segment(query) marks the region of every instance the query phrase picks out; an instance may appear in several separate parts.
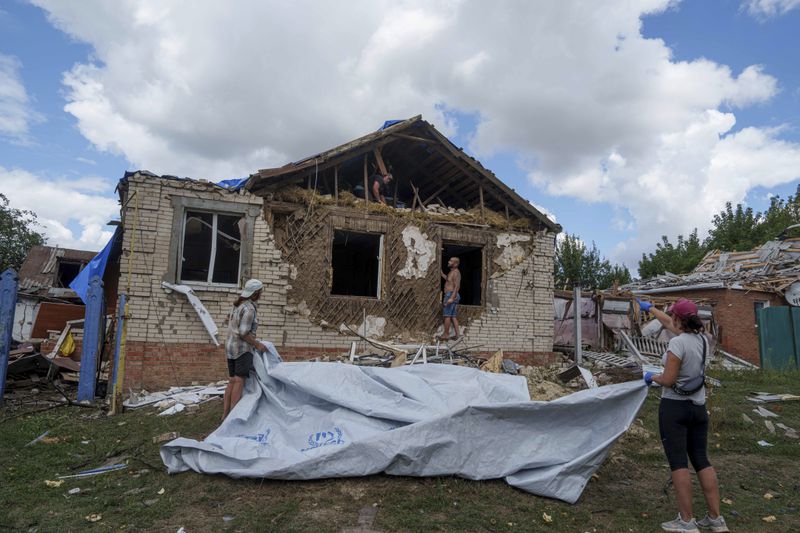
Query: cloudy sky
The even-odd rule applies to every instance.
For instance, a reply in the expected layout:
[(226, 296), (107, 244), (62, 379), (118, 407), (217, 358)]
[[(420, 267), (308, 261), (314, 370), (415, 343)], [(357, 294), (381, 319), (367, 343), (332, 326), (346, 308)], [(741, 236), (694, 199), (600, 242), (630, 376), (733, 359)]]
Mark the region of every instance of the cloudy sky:
[(141, 0), (100, 1), (8, 0), (0, 4), (0, 189), (16, 207), (35, 210), (51, 243), (99, 250), (111, 233), (105, 223), (118, 215), (114, 185), (127, 169), (216, 180), (237, 177), (309, 155), (377, 129), (385, 120), (422, 115), (532, 202), (550, 211), (567, 231), (597, 242), (604, 254), (635, 269), (640, 253), (652, 250), (659, 236), (707, 230), (712, 215), (732, 200), (763, 210), (771, 195), (792, 193), (800, 179), (800, 33), (800, 0), (627, 0), (409, 1), (349, 0), (345, 2), (240, 0), (230, 2)]

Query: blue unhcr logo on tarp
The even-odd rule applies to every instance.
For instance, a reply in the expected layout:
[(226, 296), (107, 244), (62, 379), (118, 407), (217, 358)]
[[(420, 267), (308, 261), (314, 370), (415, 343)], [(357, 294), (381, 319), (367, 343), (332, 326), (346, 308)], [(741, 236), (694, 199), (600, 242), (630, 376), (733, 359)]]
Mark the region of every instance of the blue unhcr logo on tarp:
[(271, 432), (271, 428), (267, 428), (263, 433), (259, 433), (252, 435), (245, 435), (243, 434), (237, 435), (237, 438), (242, 438), (253, 441), (265, 447), (268, 443), (268, 438)]
[(343, 433), (341, 429), (335, 426), (332, 431), (325, 431), (313, 433), (309, 435), (308, 440), (309, 447), (300, 450), (304, 452), (308, 450), (330, 445), (339, 445), (345, 442), (342, 437)]

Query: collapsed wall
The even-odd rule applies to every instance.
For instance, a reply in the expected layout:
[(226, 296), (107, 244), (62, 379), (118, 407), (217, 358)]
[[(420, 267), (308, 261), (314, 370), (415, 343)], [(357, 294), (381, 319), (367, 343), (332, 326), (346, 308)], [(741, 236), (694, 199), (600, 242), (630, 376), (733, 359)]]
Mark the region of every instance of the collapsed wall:
[[(460, 226), (335, 206), (294, 205), (267, 201), (248, 193), (232, 193), (210, 183), (155, 177), (136, 173), (120, 183), (124, 232), (119, 291), (126, 289), (130, 258), (129, 314), (127, 336), (126, 388), (152, 388), (217, 380), (227, 376), (223, 348), (212, 343), (197, 314), (184, 296), (164, 289), (161, 282), (190, 285), (220, 329), (219, 342), (224, 345), (227, 317), (239, 291), (236, 284), (182, 281), (181, 270), (188, 260), (183, 246), (187, 231), (212, 231), (205, 226), (218, 228), (214, 213), (236, 214), (239, 242), (223, 254), (240, 254), (239, 279), (258, 278), (265, 284), (259, 307), (259, 337), (273, 341), (287, 361), (345, 351), (355, 338), (347, 327), (386, 339), (430, 342), (441, 325), (441, 266), (443, 250), (468, 251), (471, 257), (473, 303), (460, 306), (459, 315), (467, 343), (489, 353), (502, 348), (524, 363), (546, 362), (552, 353), (552, 274), (554, 233)], [(373, 261), (369, 246), (375, 245), (377, 263), (364, 267), (363, 263)], [(344, 268), (356, 268), (349, 274), (349, 280)], [(373, 283), (362, 283), (371, 276)]]

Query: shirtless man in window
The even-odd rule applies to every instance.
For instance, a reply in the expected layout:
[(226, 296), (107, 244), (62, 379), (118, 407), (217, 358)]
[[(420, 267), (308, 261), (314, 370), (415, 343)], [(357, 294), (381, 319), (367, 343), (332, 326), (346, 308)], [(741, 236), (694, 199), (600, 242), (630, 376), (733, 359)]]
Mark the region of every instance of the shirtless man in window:
[(459, 336), (459, 326), (457, 318), (457, 306), (460, 300), (460, 293), (461, 275), (459, 269), (460, 261), (458, 257), (451, 257), (448, 262), (449, 273), (446, 275), (442, 273), (442, 277), (445, 281), (443, 301), (443, 311), (444, 331), (441, 340), (446, 341), (450, 339), (449, 332), (450, 332), (451, 322), (455, 330), (455, 334), (451, 339), (456, 340)]

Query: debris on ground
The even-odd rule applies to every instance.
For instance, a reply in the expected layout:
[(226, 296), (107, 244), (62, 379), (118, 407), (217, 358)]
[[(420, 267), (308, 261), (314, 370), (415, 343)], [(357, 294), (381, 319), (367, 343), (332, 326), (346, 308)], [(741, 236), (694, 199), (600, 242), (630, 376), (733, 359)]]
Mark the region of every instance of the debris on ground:
[(50, 431), (51, 430), (48, 430), (43, 433), (25, 445), (25, 447), (28, 447), (36, 444), (44, 439), (49, 435)]
[(759, 415), (764, 418), (776, 418), (779, 416), (778, 415), (760, 406), (755, 409), (753, 409), (753, 412)]
[(765, 447), (771, 447), (775, 445), (764, 440), (760, 440), (756, 443), (760, 446)]
[(165, 442), (173, 440), (179, 437), (180, 433), (176, 431), (165, 433), (153, 437), (152, 442), (157, 443)]
[(169, 416), (183, 411), (189, 406), (201, 404), (219, 397), (223, 396), (227, 385), (227, 379), (206, 385), (196, 385), (180, 387), (172, 387), (166, 391), (150, 393), (145, 390), (136, 393), (132, 392), (127, 400), (122, 403), (126, 409), (136, 409), (151, 405), (160, 410), (159, 415)]
[(758, 403), (769, 403), (800, 400), (800, 396), (791, 394), (775, 394), (763, 392), (755, 392), (748, 398), (751, 402)]
[(93, 469), (85, 470), (73, 475), (58, 476), (58, 479), (63, 483), (63, 479), (81, 478), (86, 477), (90, 477), (115, 471), (120, 470), (127, 468), (127, 465), (123, 463), (119, 463), (113, 465), (105, 466)]

